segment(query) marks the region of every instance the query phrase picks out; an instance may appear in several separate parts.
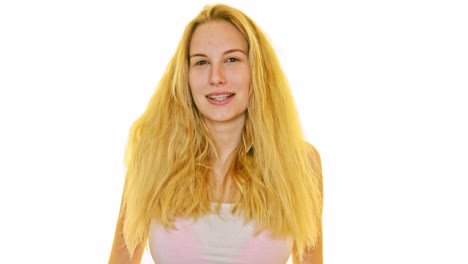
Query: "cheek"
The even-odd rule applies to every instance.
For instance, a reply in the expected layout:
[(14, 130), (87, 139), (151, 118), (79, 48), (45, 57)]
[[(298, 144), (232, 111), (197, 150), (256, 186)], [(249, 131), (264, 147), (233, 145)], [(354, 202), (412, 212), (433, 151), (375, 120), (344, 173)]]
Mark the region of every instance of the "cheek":
[(191, 71), (189, 71), (188, 78), (188, 84), (191, 92), (193, 93), (193, 88), (191, 87), (194, 87), (193, 74), (192, 75)]
[(250, 75), (249, 73), (246, 73), (243, 78), (242, 81), (242, 86), (247, 94), (250, 93), (251, 86), (251, 82)]
[(193, 99), (196, 99), (197, 93), (197, 89), (196, 89), (197, 87), (196, 82), (194, 82), (192, 78), (189, 75), (189, 79), (188, 81), (190, 92), (192, 96)]
[(201, 84), (200, 86), (200, 77), (195, 74), (189, 72), (188, 81), (189, 86), (193, 96), (195, 96), (198, 94), (196, 93), (200, 91)]
[(244, 87), (246, 87), (247, 91), (250, 86), (251, 78), (250, 71), (249, 67), (245, 67), (242, 72), (237, 76), (239, 76), (239, 80), (242, 82)]

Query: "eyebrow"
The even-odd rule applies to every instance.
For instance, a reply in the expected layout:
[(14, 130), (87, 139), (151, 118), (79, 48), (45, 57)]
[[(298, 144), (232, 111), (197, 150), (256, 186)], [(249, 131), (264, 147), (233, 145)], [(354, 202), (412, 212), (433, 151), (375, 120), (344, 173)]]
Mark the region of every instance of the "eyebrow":
[[(245, 51), (241, 49), (231, 49), (226, 51), (222, 54), (224, 55), (235, 52), (240, 52), (244, 54), (245, 55), (247, 55)], [(201, 57), (206, 57), (208, 56), (202, 53), (196, 53), (191, 55), (190, 54), (189, 58), (200, 56)]]

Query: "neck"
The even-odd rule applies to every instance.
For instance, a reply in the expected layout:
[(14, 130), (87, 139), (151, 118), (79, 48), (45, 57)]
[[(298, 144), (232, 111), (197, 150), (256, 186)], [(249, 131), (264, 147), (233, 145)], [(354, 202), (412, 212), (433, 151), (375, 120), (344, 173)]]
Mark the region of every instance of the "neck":
[(241, 137), (245, 122), (245, 118), (240, 118), (229, 122), (210, 122), (207, 120), (206, 124), (215, 142), (218, 158), (212, 161), (212, 171), (215, 181), (215, 189), (213, 190), (214, 200), (220, 202), (231, 202), (232, 198), (230, 178), (227, 176), (231, 159), (234, 151), (240, 143)]
[(207, 122), (207, 126), (215, 142), (218, 158), (215, 162), (215, 166), (223, 165), (228, 159), (232, 152), (237, 148), (240, 143), (241, 137), (245, 122), (245, 118), (240, 118), (231, 122), (216, 122), (218, 123), (211, 122)]

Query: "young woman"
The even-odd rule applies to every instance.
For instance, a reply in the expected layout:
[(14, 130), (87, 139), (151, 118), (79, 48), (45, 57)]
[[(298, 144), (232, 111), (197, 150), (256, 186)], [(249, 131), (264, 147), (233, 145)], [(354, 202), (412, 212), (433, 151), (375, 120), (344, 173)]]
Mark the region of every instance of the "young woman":
[(155, 263), (272, 263), (285, 264), (292, 253), (294, 263), (322, 263), (322, 177), (320, 157), (315, 148), (304, 140), (292, 94), (275, 52), (266, 36), (253, 20), (237, 9), (224, 5), (208, 5), (188, 24), (177, 49), (144, 113), (132, 126), (126, 153), (126, 177), (120, 213), (109, 263), (139, 263), (144, 249), (147, 244)]

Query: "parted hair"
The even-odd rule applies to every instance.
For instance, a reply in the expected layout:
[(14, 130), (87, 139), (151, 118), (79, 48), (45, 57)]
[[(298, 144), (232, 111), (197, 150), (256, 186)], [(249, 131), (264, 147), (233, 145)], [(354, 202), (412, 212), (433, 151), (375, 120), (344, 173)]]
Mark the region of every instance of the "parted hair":
[(145, 111), (131, 126), (125, 154), (126, 175), (120, 217), (124, 217), (124, 236), (129, 252), (133, 252), (138, 245), (146, 243), (150, 220), (155, 220), (170, 229), (173, 221), (180, 217), (199, 217), (213, 210), (213, 196), (212, 192), (214, 181), (210, 169), (213, 159), (217, 157), (215, 145), (201, 114), (196, 108), (191, 94), (188, 80), (189, 62), (189, 47), (192, 35), (197, 26), (211, 21), (222, 20), (229, 22), (239, 30), (248, 43), (248, 57), (251, 73), (249, 102), (246, 112), (246, 120), (239, 145), (232, 155), (229, 174), (231, 179), (234, 196), (234, 212), (242, 213), (246, 220), (255, 222), (259, 230), (269, 230), (275, 236), (292, 238), (298, 255), (302, 255), (303, 250), (316, 245), (321, 227), (322, 203), (322, 182), (320, 157), (314, 147), (305, 141), (292, 93), (275, 51), (268, 37), (251, 18), (236, 8), (221, 4), (206, 6), (186, 27), (174, 55), (168, 64)]

